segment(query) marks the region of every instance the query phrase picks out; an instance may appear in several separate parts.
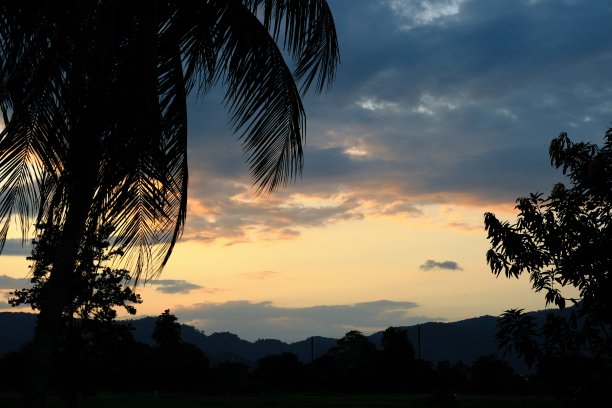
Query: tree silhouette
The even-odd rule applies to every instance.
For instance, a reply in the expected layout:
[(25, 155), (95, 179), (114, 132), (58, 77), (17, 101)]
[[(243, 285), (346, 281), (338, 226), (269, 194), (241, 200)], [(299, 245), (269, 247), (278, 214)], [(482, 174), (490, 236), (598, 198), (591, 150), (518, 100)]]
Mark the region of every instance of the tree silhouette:
[(157, 319), (151, 336), (157, 345), (153, 350), (152, 359), (155, 364), (154, 370), (160, 374), (154, 377), (155, 388), (168, 391), (193, 390), (202, 387), (207, 377), (209, 364), (207, 357), (199, 348), (192, 344), (182, 341), (181, 334), (181, 326), (178, 322), (178, 318), (172, 314), (167, 308)]
[[(77, 389), (87, 385), (83, 378), (75, 373), (86, 371), (86, 367), (99, 361), (98, 356), (102, 349), (108, 350), (108, 345), (131, 338), (131, 332), (128, 326), (114, 321), (117, 315), (116, 308), (123, 308), (130, 314), (136, 314), (135, 304), (141, 303), (140, 296), (129, 287), (130, 279), (129, 271), (122, 269), (114, 269), (108, 266), (113, 258), (120, 255), (120, 251), (110, 251), (108, 240), (112, 230), (106, 226), (102, 226), (99, 231), (92, 234), (79, 249), (75, 273), (72, 275), (73, 283), (70, 287), (74, 292), (70, 295), (71, 303), (65, 306), (62, 315), (62, 328), (58, 342), (58, 347), (54, 355), (56, 366), (61, 367), (61, 377), (65, 379), (62, 385), (66, 396), (68, 406), (76, 406)], [(33, 242), (32, 255), (27, 259), (32, 262), (31, 279), (32, 287), (13, 291), (14, 297), (9, 298), (9, 302), (13, 307), (28, 303), (34, 311), (40, 309), (42, 293), (48, 280), (51, 269), (50, 260), (54, 258), (52, 253), (55, 249), (55, 240), (59, 232), (56, 226), (38, 226), (41, 235)]]
[[(226, 87), (225, 101), (235, 131), (239, 132), (253, 179), (261, 191), (269, 191), (292, 180), (302, 169), (302, 143), (305, 115), (300, 96), (313, 84), (320, 92), (332, 81), (339, 55), (333, 19), (325, 0), (284, 1), (242, 0), (170, 1), (149, 0), (117, 1), (112, 0), (53, 2), (25, 0), (0, 2), (0, 109), (5, 127), (0, 134), (0, 250), (12, 221), (17, 221), (25, 238), (33, 218), (37, 225), (54, 225), (59, 228), (49, 276), (40, 297), (40, 310), (34, 342), (33, 358), (40, 363), (30, 371), (32, 406), (43, 405), (46, 363), (56, 344), (64, 308), (71, 303), (78, 252), (85, 239), (105, 223), (114, 228), (113, 246), (125, 250), (124, 264), (136, 281), (157, 276), (167, 261), (184, 225), (187, 204), (187, 96), (194, 88), (201, 97), (217, 82)], [(282, 46), (294, 63), (291, 68), (285, 61)]]
[[(137, 312), (134, 305), (142, 302), (140, 297), (130, 286), (131, 277), (129, 271), (122, 269), (115, 269), (108, 266), (116, 257), (121, 256), (121, 251), (110, 250), (108, 241), (112, 231), (108, 226), (101, 226), (101, 228), (88, 237), (78, 250), (75, 271), (71, 277), (73, 281), (69, 288), (74, 291), (70, 295), (71, 303), (66, 305), (63, 312), (65, 324), (73, 326), (77, 318), (80, 324), (84, 329), (94, 324), (108, 324), (113, 322), (117, 315), (116, 308), (123, 308), (128, 313), (133, 315)], [(11, 292), (15, 296), (9, 299), (9, 304), (16, 306), (29, 303), (33, 310), (40, 310), (43, 292), (48, 281), (52, 268), (51, 261), (54, 257), (56, 239), (60, 232), (57, 226), (47, 226), (38, 226), (39, 236), (33, 243), (32, 255), (26, 259), (32, 262), (31, 269), (31, 287)]]
[(256, 367), (253, 374), (259, 385), (259, 390), (286, 391), (293, 391), (302, 389), (305, 377), (304, 367), (296, 354), (285, 352), (285, 353), (274, 355), (268, 355), (257, 360)]
[(154, 329), (151, 336), (159, 347), (170, 347), (178, 344), (181, 340), (181, 325), (177, 322), (178, 318), (172, 314), (168, 308), (163, 313), (159, 315), (155, 323)]
[(391, 326), (383, 332), (381, 343), (382, 343), (383, 353), (388, 356), (388, 359), (397, 360), (401, 362), (406, 362), (415, 359), (415, 349), (409, 338), (406, 330)]
[[(508, 278), (517, 277), (525, 273), (529, 275), (534, 291), (544, 293), (546, 301), (564, 309), (569, 301), (574, 306), (563, 315), (550, 317), (541, 328), (519, 309), (508, 310), (501, 318), (498, 336), (501, 346), (515, 350), (526, 357), (528, 363), (541, 363), (552, 355), (567, 361), (587, 352), (600, 363), (599, 382), (583, 381), (576, 377), (573, 386), (562, 391), (580, 390), (583, 403), (586, 395), (601, 395), (601, 382), (612, 379), (610, 364), (612, 354), (612, 262), (612, 128), (606, 132), (603, 148), (587, 143), (573, 143), (564, 132), (552, 141), (549, 150), (552, 164), (569, 177), (570, 187), (558, 182), (547, 197), (540, 193), (517, 199), (518, 218), (516, 223), (501, 222), (491, 213), (485, 214), (485, 225), (492, 247), (487, 253), (487, 260), (494, 274), (499, 275), (503, 272)], [(562, 291), (567, 286), (577, 288), (579, 295), (577, 299), (565, 297)]]
[(383, 387), (394, 392), (407, 390), (413, 381), (416, 374), (416, 364), (414, 347), (408, 337), (406, 330), (393, 327), (389, 327), (383, 332), (380, 374), (384, 382)]
[(524, 381), (519, 376), (515, 374), (513, 369), (504, 361), (499, 359), (493, 355), (479, 357), (472, 365), (471, 370), (471, 379), (474, 384), (475, 390), (478, 394), (499, 393), (512, 393), (517, 394), (525, 391), (526, 385)]
[(351, 330), (338, 340), (336, 345), (329, 350), (327, 354), (331, 361), (331, 369), (334, 375), (334, 380), (338, 382), (336, 389), (355, 390), (364, 389), (366, 385), (371, 383), (372, 377), (376, 374), (374, 369), (376, 348), (372, 342), (358, 330)]

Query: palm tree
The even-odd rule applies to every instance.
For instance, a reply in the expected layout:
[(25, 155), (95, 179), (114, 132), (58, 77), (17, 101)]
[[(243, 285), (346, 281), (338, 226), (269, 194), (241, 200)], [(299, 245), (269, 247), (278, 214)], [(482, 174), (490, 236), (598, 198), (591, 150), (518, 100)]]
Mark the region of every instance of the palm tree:
[[(201, 98), (217, 82), (226, 87), (224, 102), (232, 118), (232, 126), (242, 142), (255, 186), (264, 193), (293, 180), (301, 172), (305, 114), (300, 97), (313, 85), (319, 93), (332, 82), (338, 60), (338, 47), (332, 15), (325, 0), (79, 0), (65, 1), (23, 0), (0, 2), (0, 107), (5, 127), (0, 134), (0, 251), (10, 226), (16, 222), (26, 240), (30, 223), (43, 230), (47, 226), (59, 226), (50, 277), (42, 300), (34, 342), (36, 361), (45, 361), (55, 345), (63, 305), (70, 302), (76, 253), (102, 225), (114, 226), (114, 245), (125, 250), (125, 268), (132, 270), (134, 279), (151, 279), (160, 273), (182, 232), (186, 214), (187, 190), (187, 97), (193, 90)], [(44, 389), (44, 364), (38, 364), (38, 389)]]

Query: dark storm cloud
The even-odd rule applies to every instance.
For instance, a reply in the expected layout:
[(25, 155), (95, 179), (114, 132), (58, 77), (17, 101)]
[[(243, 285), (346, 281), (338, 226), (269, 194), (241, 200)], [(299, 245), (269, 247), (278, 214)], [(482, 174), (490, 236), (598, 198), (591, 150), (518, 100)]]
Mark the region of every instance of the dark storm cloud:
[(156, 287), (155, 290), (163, 293), (172, 294), (180, 293), (184, 294), (188, 293), (193, 290), (199, 289), (203, 289), (203, 287), (199, 285), (188, 282), (184, 280), (170, 280), (161, 279), (157, 280), (152, 280), (146, 283)]
[(442, 261), (442, 262), (431, 260), (426, 260), (419, 268), (423, 270), (441, 269), (444, 270), (461, 270), (463, 269), (457, 262), (453, 261)]
[[(409, 209), (406, 215), (419, 215), (420, 206), (430, 203), (433, 197), (445, 202), (447, 194), (470, 196), (472, 204), (511, 203), (519, 196), (547, 189), (563, 176), (550, 168), (547, 152), (550, 140), (564, 130), (574, 139), (599, 143), (612, 118), (612, 25), (607, 21), (612, 13), (612, 3), (605, 0), (524, 0), (426, 0), (418, 2), (393, 0), (372, 2), (331, 1), (341, 45), (342, 61), (331, 92), (305, 98), (308, 128), (303, 178), (261, 201), (240, 201), (239, 196), (253, 193), (237, 136), (227, 127), (228, 119), (219, 102), (222, 92), (216, 87), (202, 103), (190, 105), (190, 195), (214, 211), (214, 217), (202, 217), (193, 210), (189, 216), (193, 237), (211, 241), (220, 236), (243, 240), (245, 228), (255, 226), (284, 238), (298, 235), (301, 227), (320, 226), (373, 213), (388, 214), (392, 207)], [(291, 203), (292, 194), (316, 196), (334, 203), (325, 208)]]
[(432, 318), (413, 315), (413, 310), (419, 305), (408, 301), (400, 302), (384, 300), (344, 305), (326, 305), (298, 308), (278, 307), (268, 301), (256, 303), (242, 300), (222, 303), (204, 303), (185, 308), (175, 309), (176, 314), (184, 321), (190, 322), (209, 333), (220, 331), (233, 331), (240, 327), (241, 332), (236, 334), (248, 339), (267, 338), (276, 338), (288, 341), (302, 340), (313, 335), (333, 336), (340, 337), (351, 329), (357, 329), (374, 331), (383, 329), (392, 325), (397, 326), (418, 323)]
[(313, 147), (306, 150), (308, 165), (304, 170), (304, 178), (308, 180), (332, 179), (339, 180), (350, 178), (350, 175), (359, 170), (363, 166), (363, 162), (357, 158), (351, 158), (345, 151), (346, 149), (341, 147), (321, 148)]
[[(485, 187), (491, 194), (488, 200), (493, 200), (498, 196), (500, 201), (509, 201), (521, 196), (527, 195), (531, 192), (544, 191), (552, 187), (550, 180), (561, 175), (549, 165), (548, 150), (542, 145), (541, 149), (531, 148), (527, 146), (515, 146), (506, 148), (495, 149), (463, 158), (454, 163), (439, 163), (448, 170), (446, 174), (437, 173), (425, 178), (423, 189), (427, 189), (431, 186), (437, 186), (445, 191), (470, 193), (476, 195)], [(492, 169), (488, 172), (483, 169)]]
[[(494, 1), (479, 0), (462, 2), (453, 18), (443, 22), (434, 20), (429, 24), (423, 24), (411, 30), (401, 30), (402, 20), (411, 17), (394, 11), (391, 1), (364, 4), (337, 2), (333, 3), (341, 41), (344, 62), (338, 80), (351, 82), (360, 93), (366, 86), (375, 91), (386, 90), (377, 95), (383, 99), (404, 95), (410, 98), (418, 97), (422, 89), (433, 89), (447, 94), (453, 89), (470, 91), (472, 97), (480, 95), (498, 98), (536, 80), (551, 82), (570, 71), (572, 76), (581, 77), (584, 73), (574, 71), (574, 67), (599, 58), (610, 43), (610, 28), (607, 21), (611, 6), (608, 1), (546, 1), (534, 2), (510, 0)], [(590, 67), (601, 74), (605, 73), (605, 67)], [(373, 8), (376, 8), (377, 18), (371, 18)], [(402, 79), (406, 82), (392, 82), (387, 79)], [(356, 77), (351, 74), (355, 71), (362, 73)]]
[[(610, 80), (607, 72), (609, 65), (610, 25), (605, 23), (611, 5), (607, 2), (574, 2), (574, 6), (553, 2), (541, 2), (534, 4), (512, 0), (492, 2), (480, 0), (463, 3), (460, 14), (454, 22), (441, 26), (434, 24), (403, 32), (388, 24), (389, 18), (378, 19), (383, 25), (367, 31), (366, 35), (379, 29), (383, 30), (369, 40), (366, 36), (356, 43), (345, 41), (344, 53), (356, 53), (354, 59), (373, 67), (367, 79), (350, 82), (356, 99), (365, 96), (395, 103), (408, 109), (414, 106), (426, 92), (437, 98), (458, 97), (480, 108), (468, 113), (479, 118), (484, 112), (487, 123), (494, 120), (486, 117), (490, 103), (500, 104), (507, 102), (519, 108), (526, 102), (530, 105), (536, 105), (548, 96), (562, 95), (583, 83), (598, 84), (602, 81), (610, 85)], [(343, 63), (338, 81), (352, 81), (351, 67)], [(363, 48), (377, 50), (376, 64), (363, 57)], [(324, 103), (336, 97), (333, 92), (321, 99)], [(575, 107), (582, 106), (578, 101), (570, 101)], [(479, 122), (472, 122), (472, 128), (478, 128)], [(591, 86), (593, 90), (610, 87)]]
[[(532, 186), (525, 186), (525, 179), (533, 180), (535, 174), (542, 184), (551, 180), (551, 171), (539, 177), (548, 162), (546, 152), (549, 140), (565, 129), (580, 139), (599, 140), (609, 120), (612, 83), (608, 73), (612, 65), (610, 50), (612, 29), (605, 22), (611, 6), (608, 2), (531, 2), (512, 2), (463, 1), (456, 17), (442, 24), (424, 25), (405, 32), (388, 24), (381, 28), (387, 41), (375, 35), (370, 44), (365, 36), (356, 44), (346, 43), (344, 52), (360, 55), (361, 49), (382, 48), (369, 78), (352, 83), (353, 101), (370, 100), (375, 102), (356, 119), (364, 126), (370, 123), (372, 144), (387, 146), (388, 153), (380, 157), (388, 160), (389, 168), (405, 169), (406, 180), (420, 180), (423, 174), (427, 177), (419, 187), (424, 191), (446, 192), (449, 185), (468, 184), (472, 194), (491, 200), (513, 200), (517, 191), (529, 191)], [(499, 177), (497, 166), (488, 158), (504, 151), (511, 167), (504, 169), (502, 175), (508, 188), (503, 190), (497, 188)], [(340, 80), (351, 81), (351, 67), (344, 65), (339, 76)], [(324, 97), (316, 109), (336, 100), (334, 92)], [(395, 51), (391, 54), (385, 53), (387, 47)], [(468, 163), (470, 172), (462, 172)]]

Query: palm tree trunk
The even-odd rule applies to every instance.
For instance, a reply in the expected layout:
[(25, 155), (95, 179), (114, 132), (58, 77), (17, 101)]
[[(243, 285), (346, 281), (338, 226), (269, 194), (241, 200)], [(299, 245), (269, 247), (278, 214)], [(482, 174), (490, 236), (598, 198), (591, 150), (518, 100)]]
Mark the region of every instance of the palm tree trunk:
[[(31, 408), (44, 408), (52, 367), (53, 357), (60, 346), (60, 340), (63, 334), (64, 312), (74, 299), (73, 276), (77, 264), (80, 244), (85, 236), (96, 184), (96, 175), (95, 171), (96, 153), (91, 151), (91, 146), (87, 146), (87, 140), (81, 140), (71, 149), (75, 167), (68, 192), (68, 206), (61, 235), (56, 245), (56, 251), (48, 281), (41, 298), (40, 310), (32, 345), (32, 352), (28, 359), (30, 375), (26, 384), (25, 394), (27, 406)], [(61, 381), (70, 381), (70, 377), (61, 379)]]
[(48, 378), (51, 372), (51, 362), (60, 345), (63, 323), (63, 313), (66, 307), (72, 300), (72, 276), (77, 261), (79, 242), (79, 237), (83, 236), (88, 212), (88, 200), (77, 200), (67, 215), (66, 224), (62, 234), (62, 239), (57, 244), (56, 258), (42, 299), (33, 341), (33, 351), (30, 357), (30, 382), (25, 389), (28, 405), (33, 408), (44, 407), (48, 384)]
[[(104, 49), (98, 49), (96, 65), (87, 54), (66, 73), (75, 88), (85, 91), (66, 95), (66, 104), (72, 113), (68, 116), (74, 120), (73, 125), (66, 136), (68, 147), (62, 182), (67, 185), (66, 211), (59, 240), (56, 244), (52, 267), (46, 287), (43, 293), (33, 343), (33, 350), (30, 361), (30, 382), (26, 389), (26, 402), (30, 408), (42, 408), (45, 404), (52, 359), (60, 343), (65, 308), (74, 301), (73, 286), (75, 268), (78, 262), (79, 248), (91, 222), (92, 208), (98, 180), (97, 178), (100, 160), (99, 137), (103, 131), (104, 112), (106, 79), (109, 69), (109, 61), (105, 58)], [(96, 69), (91, 67), (87, 70), (88, 64), (94, 64)], [(62, 378), (64, 382), (71, 378)]]

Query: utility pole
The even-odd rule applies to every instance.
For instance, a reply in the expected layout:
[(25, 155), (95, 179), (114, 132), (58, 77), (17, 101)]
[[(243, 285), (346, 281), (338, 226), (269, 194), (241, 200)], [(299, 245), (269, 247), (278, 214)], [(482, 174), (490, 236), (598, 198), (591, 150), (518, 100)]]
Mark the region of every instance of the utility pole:
[(311, 364), (315, 363), (314, 362), (314, 336), (311, 336), (310, 340), (311, 352)]
[(420, 325), (417, 325), (417, 329), (418, 353), (418, 359), (421, 360), (421, 329)]
[(423, 382), (422, 373), (422, 369), (423, 363), (421, 359), (421, 329), (420, 325), (421, 324), (417, 325), (417, 344), (418, 350), (417, 371), (417, 380), (419, 384), (418, 388), (422, 388)]

